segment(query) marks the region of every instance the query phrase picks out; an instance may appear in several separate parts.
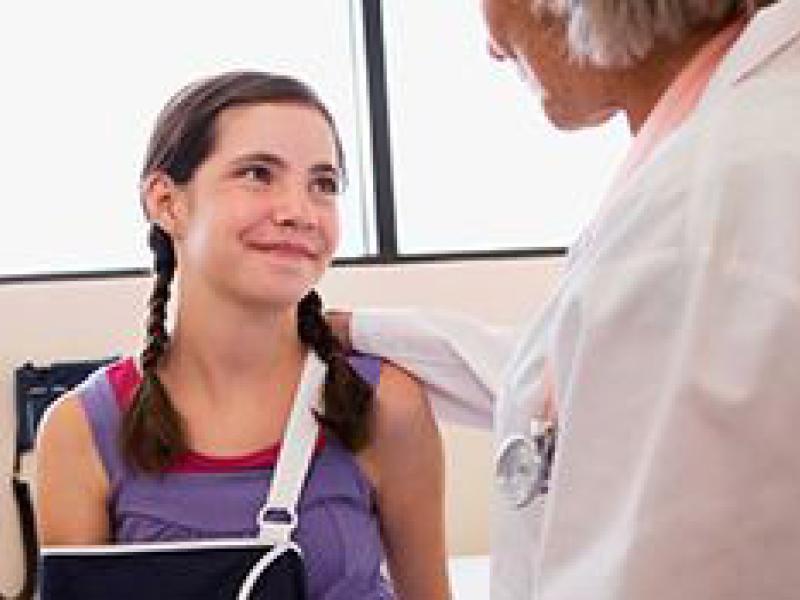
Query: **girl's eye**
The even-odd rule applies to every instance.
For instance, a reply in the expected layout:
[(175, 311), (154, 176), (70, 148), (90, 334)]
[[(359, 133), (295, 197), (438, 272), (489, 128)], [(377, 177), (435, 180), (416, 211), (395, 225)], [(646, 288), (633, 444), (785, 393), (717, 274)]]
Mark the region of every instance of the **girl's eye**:
[(273, 179), (273, 175), (271, 170), (269, 167), (260, 165), (254, 165), (243, 168), (240, 172), (240, 176), (248, 180), (263, 183), (271, 183)]
[(320, 177), (312, 180), (312, 189), (326, 195), (336, 195), (340, 193), (340, 188), (341, 188), (339, 180), (333, 177)]

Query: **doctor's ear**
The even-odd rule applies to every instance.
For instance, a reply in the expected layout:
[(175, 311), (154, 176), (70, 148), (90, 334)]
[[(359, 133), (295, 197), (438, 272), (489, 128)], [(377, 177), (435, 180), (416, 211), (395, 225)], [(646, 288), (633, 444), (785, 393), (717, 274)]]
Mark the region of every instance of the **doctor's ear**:
[(145, 178), (141, 185), (141, 196), (146, 215), (149, 221), (157, 224), (174, 239), (182, 239), (185, 230), (187, 219), (186, 201), (181, 187), (174, 182), (170, 176), (162, 171), (156, 171)]

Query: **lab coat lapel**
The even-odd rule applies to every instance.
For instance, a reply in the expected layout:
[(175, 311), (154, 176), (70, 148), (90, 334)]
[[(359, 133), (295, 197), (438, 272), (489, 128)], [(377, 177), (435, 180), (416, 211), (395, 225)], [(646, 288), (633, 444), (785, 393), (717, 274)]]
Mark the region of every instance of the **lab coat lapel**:
[(760, 10), (749, 24), (738, 41), (731, 50), (712, 79), (700, 105), (701, 106), (713, 100), (752, 73), (800, 37), (800, 0), (782, 0), (776, 4)]

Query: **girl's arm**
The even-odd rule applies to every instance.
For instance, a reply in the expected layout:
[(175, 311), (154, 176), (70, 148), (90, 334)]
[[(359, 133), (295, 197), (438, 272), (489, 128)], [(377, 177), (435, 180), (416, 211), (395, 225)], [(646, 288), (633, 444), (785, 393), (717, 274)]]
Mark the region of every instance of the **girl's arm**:
[(41, 546), (92, 545), (107, 543), (109, 539), (109, 526), (106, 505), (108, 482), (104, 467), (96, 451), (91, 431), (78, 395), (74, 393), (67, 393), (50, 408), (42, 422), (37, 439), (36, 448), (35, 508), (39, 542)]
[(390, 574), (399, 600), (436, 600), (450, 597), (447, 575), (444, 520), (443, 453), (442, 442), (431, 410), (418, 383), (397, 367), (383, 363), (374, 416), (373, 441), (362, 462), (375, 485), (377, 503)]

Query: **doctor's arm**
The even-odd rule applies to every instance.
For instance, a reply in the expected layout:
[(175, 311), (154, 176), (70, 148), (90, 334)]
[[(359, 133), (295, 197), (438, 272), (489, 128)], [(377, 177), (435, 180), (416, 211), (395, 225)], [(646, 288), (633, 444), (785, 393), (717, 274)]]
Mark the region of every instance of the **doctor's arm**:
[(350, 340), (355, 350), (383, 357), (411, 373), (422, 385), (435, 413), (441, 418), (466, 425), (488, 429), (492, 426), (493, 405), (499, 392), (504, 371), (514, 345), (514, 331), (509, 328), (491, 327), (464, 316), (450, 313), (409, 309), (358, 309), (351, 314), (349, 326)]

